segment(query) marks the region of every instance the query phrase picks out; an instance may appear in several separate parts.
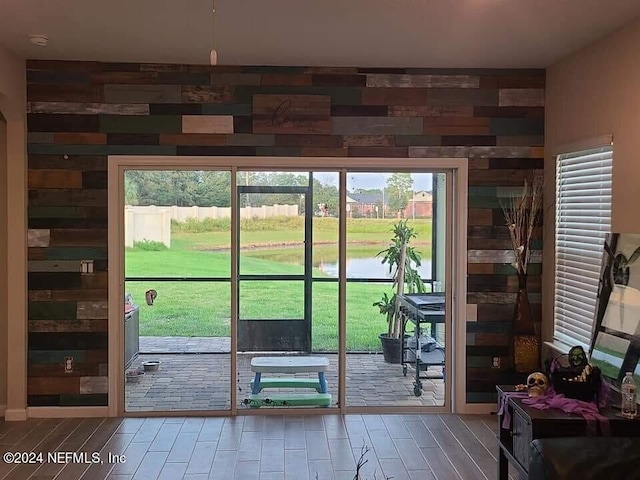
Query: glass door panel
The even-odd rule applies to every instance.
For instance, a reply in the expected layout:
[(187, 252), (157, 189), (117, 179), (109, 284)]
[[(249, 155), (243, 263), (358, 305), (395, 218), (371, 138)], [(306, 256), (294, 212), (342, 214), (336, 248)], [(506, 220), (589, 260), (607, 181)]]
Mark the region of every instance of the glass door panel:
[[(438, 316), (412, 318), (405, 310), (399, 316), (393, 315), (401, 299), (431, 299), (434, 283), (439, 285), (445, 278), (434, 276), (434, 180), (436, 174), (406, 171), (383, 172), (347, 172), (347, 257), (346, 261), (347, 293), (347, 369), (346, 406), (435, 406), (444, 404), (444, 297), (438, 297)], [(401, 258), (407, 259), (404, 265), (405, 276), (401, 291), (391, 283), (398, 273)], [(408, 236), (409, 242), (404, 248), (399, 234)], [(444, 256), (444, 244), (437, 243)], [(369, 374), (372, 370), (377, 371), (374, 378)], [(388, 317), (394, 320), (389, 328)], [(438, 355), (437, 361), (428, 356)], [(443, 242), (445, 237), (439, 237), (438, 242)]]
[(231, 409), (231, 234), (231, 173), (226, 171), (165, 170), (126, 170), (124, 177), (125, 289), (123, 345), (125, 356), (125, 412), (227, 410)]

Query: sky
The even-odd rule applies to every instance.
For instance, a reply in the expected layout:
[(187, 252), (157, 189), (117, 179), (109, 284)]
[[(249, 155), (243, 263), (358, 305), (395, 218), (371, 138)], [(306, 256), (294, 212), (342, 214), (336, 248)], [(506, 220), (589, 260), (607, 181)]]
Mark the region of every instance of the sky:
[[(347, 188), (350, 192), (359, 189), (382, 189), (386, 184), (387, 180), (393, 173), (354, 173), (352, 172), (347, 174)], [(414, 191), (420, 191), (425, 190), (432, 191), (432, 173), (412, 173), (411, 175), (414, 180)], [(323, 183), (337, 186), (338, 182), (338, 173), (315, 172), (313, 176)]]

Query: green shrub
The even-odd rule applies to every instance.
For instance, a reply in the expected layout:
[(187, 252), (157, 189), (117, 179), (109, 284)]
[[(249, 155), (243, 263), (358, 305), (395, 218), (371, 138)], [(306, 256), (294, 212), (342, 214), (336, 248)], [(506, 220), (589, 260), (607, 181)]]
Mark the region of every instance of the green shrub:
[(132, 250), (149, 251), (161, 251), (168, 250), (168, 247), (163, 243), (158, 241), (144, 240), (139, 241), (135, 241)]

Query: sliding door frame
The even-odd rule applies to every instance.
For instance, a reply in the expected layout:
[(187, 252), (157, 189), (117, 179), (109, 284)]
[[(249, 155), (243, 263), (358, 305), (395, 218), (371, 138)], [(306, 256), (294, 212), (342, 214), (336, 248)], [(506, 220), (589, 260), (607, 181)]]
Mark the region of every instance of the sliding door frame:
[[(394, 413), (453, 412), (464, 413), (468, 410), (466, 400), (466, 322), (467, 214), (468, 162), (466, 158), (347, 158), (325, 157), (252, 157), (116, 156), (108, 157), (108, 223), (109, 313), (108, 328), (109, 352), (108, 383), (109, 399), (108, 416), (155, 416), (273, 414)], [(237, 372), (237, 290), (238, 274), (236, 249), (231, 248), (231, 333), (230, 410), (207, 411), (125, 412), (124, 383), (124, 349), (122, 311), (124, 298), (124, 170), (172, 170), (214, 170), (231, 172), (231, 186), (236, 185), (238, 170), (270, 171), (279, 170), (309, 172), (339, 172), (340, 197), (339, 236), (338, 328), (339, 362), (338, 408), (316, 409), (238, 409), (236, 384)], [(409, 171), (447, 174), (446, 268), (445, 291), (447, 304), (446, 315), (446, 344), (452, 347), (446, 349), (446, 363), (448, 371), (452, 373), (445, 382), (445, 402), (443, 406), (425, 407), (386, 406), (382, 407), (346, 407), (346, 218), (346, 172)], [(231, 220), (231, 241), (234, 246), (238, 240), (238, 220)], [(231, 196), (232, 213), (238, 208), (236, 191), (232, 189)]]

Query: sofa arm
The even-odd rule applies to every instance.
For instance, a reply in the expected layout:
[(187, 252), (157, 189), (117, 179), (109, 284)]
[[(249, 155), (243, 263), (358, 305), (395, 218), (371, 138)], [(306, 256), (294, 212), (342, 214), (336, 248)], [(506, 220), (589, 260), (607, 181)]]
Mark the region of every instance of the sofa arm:
[(614, 437), (566, 437), (562, 438), (547, 438), (533, 440), (530, 445), (530, 456), (528, 474), (528, 479), (543, 480), (612, 480), (616, 479), (635, 480), (640, 480), (640, 438)]

